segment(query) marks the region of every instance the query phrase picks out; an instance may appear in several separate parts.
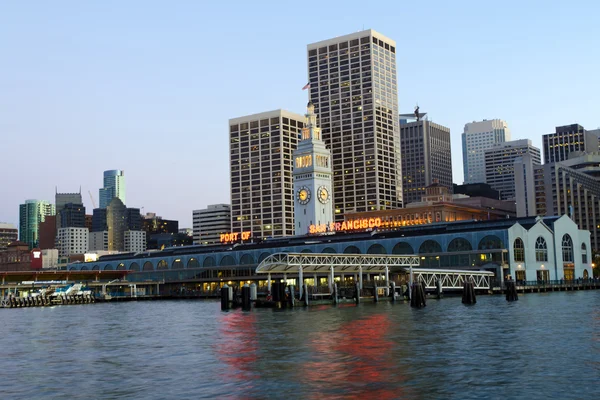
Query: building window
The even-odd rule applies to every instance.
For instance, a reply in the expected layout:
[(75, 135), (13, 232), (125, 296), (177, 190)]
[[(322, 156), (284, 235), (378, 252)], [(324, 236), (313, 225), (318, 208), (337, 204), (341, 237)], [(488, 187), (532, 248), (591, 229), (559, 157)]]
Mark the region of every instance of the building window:
[(547, 244), (544, 238), (540, 236), (540, 237), (537, 238), (535, 246), (536, 261), (539, 262), (547, 262), (548, 260), (547, 248)]
[(566, 234), (563, 236), (562, 243), (563, 263), (573, 263), (573, 244), (570, 235)]
[(513, 247), (513, 251), (514, 261), (517, 262), (524, 262), (524, 244), (521, 238), (517, 238), (514, 242)]
[(582, 243), (581, 246), (582, 262), (583, 264), (587, 264), (588, 260), (587, 259), (587, 249), (585, 243)]

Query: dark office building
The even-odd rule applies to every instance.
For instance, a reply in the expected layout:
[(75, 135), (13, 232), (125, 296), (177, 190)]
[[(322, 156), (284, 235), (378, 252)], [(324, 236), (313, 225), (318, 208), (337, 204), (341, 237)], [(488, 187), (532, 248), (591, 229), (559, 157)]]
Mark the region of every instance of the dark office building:
[(500, 193), (489, 185), (485, 183), (474, 183), (470, 184), (465, 184), (461, 185), (453, 184), (453, 193), (466, 195), (472, 197), (484, 197), (492, 199), (500, 199)]
[(555, 133), (547, 134), (543, 135), (543, 142), (544, 164), (564, 161), (569, 159), (571, 153), (587, 153), (598, 152), (599, 147), (598, 140), (598, 136), (592, 132), (588, 132), (580, 124), (571, 124), (573, 125), (559, 126), (555, 128)]
[(178, 221), (174, 220), (170, 220), (164, 219), (162, 217), (151, 214), (147, 214), (147, 216), (142, 219), (142, 230), (147, 231), (147, 236), (154, 234), (163, 233), (174, 234), (179, 232), (179, 228)]
[(157, 233), (150, 236), (147, 241), (147, 249), (149, 250), (160, 249), (177, 246), (185, 246), (193, 244), (193, 238), (187, 234), (179, 233)]
[(60, 228), (67, 228), (72, 227), (85, 228), (85, 208), (82, 204), (70, 203), (66, 203), (62, 208), (59, 213), (60, 213)]
[(106, 219), (106, 208), (97, 208), (93, 210), (92, 221), (92, 227), (91, 231), (96, 232), (107, 231), (108, 229)]

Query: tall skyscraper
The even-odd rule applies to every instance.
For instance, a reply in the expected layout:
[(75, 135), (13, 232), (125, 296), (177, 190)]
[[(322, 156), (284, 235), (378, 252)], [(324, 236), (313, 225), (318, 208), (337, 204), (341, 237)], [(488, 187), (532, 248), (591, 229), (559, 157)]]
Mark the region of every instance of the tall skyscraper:
[(532, 165), (531, 158), (526, 156), (515, 160), (515, 174), (516, 182), (521, 184), (516, 186), (517, 217), (538, 215), (545, 216), (553, 216), (568, 215), (577, 225), (581, 229), (590, 231), (592, 248), (596, 251), (600, 250), (600, 174), (598, 170), (600, 163), (600, 154), (583, 154), (576, 157), (571, 156), (568, 160), (540, 165)]
[(106, 209), (106, 223), (108, 234), (108, 250), (113, 251), (125, 251), (125, 231), (142, 231), (142, 220), (139, 208), (127, 208), (119, 198), (114, 198), (110, 203)]
[(232, 230), (231, 225), (231, 206), (228, 204), (217, 204), (213, 205), (209, 205), (206, 209), (193, 210), (193, 238), (194, 244), (204, 244), (219, 243), (221, 234), (233, 231)]
[(100, 208), (107, 208), (113, 198), (119, 198), (124, 204), (126, 203), (125, 186), (125, 180), (124, 171), (120, 170), (109, 170), (104, 172), (104, 179), (103, 181), (104, 187), (99, 190)]
[(61, 212), (65, 206), (70, 203), (73, 204), (83, 205), (82, 197), (80, 192), (78, 193), (59, 193), (56, 189), (55, 198), (56, 225), (57, 230), (62, 227), (64, 227), (61, 221)]
[(310, 99), (318, 116), (324, 142), (332, 151), (334, 218), (342, 222), (344, 213), (396, 208), (402, 207), (402, 192), (398, 111), (398, 96), (396, 72), (396, 45), (394, 41), (373, 30), (367, 30), (311, 44), (307, 47)]
[(576, 156), (585, 153), (598, 152), (598, 137), (594, 131), (586, 131), (580, 124), (571, 124), (573, 125), (559, 126), (555, 128), (555, 133), (547, 134), (543, 135), (544, 163), (560, 162), (569, 159), (571, 153), (579, 153), (577, 154), (572, 154)]
[(466, 124), (462, 136), (463, 165), (464, 173), (464, 183), (486, 183), (485, 168), (485, 150), (490, 148), (495, 144), (511, 140), (510, 131), (508, 128), (507, 123), (499, 119), (485, 120)]
[[(294, 153), (294, 168), (293, 172), (294, 180), (295, 206), (295, 235), (324, 232), (330, 229), (330, 225), (333, 221), (333, 209), (331, 201), (332, 191), (332, 177), (331, 154), (329, 149), (327, 149), (321, 137), (321, 129), (317, 127), (317, 117), (314, 112), (314, 105), (310, 101), (307, 106), (306, 120), (298, 146)], [(312, 232), (309, 226), (317, 226)]]
[(515, 184), (514, 163), (517, 158), (527, 154), (531, 154), (533, 164), (539, 165), (541, 162), (540, 150), (532, 145), (531, 140), (527, 139), (517, 140), (494, 144), (491, 148), (485, 150), (485, 161), (486, 183), (499, 192), (501, 200), (515, 200)]
[(25, 204), (20, 204), (20, 215), (19, 240), (29, 245), (29, 248), (32, 249), (39, 246), (39, 224), (44, 221), (46, 216), (50, 216), (55, 215), (55, 206), (46, 201), (34, 200), (26, 200)]
[(425, 195), (426, 188), (436, 182), (450, 190), (453, 188), (451, 147), (450, 138), (450, 129), (422, 118), (427, 114), (421, 113), (418, 121), (408, 121), (408, 118), (416, 118), (413, 114), (400, 115), (400, 139), (403, 199), (405, 204), (421, 201), (421, 197)]
[(229, 120), (230, 133), (231, 209), (231, 232), (251, 232), (252, 237), (259, 238), (288, 236), (294, 234), (294, 199), (292, 175), (292, 152), (296, 147), (304, 122), (304, 116), (282, 110), (276, 110)]

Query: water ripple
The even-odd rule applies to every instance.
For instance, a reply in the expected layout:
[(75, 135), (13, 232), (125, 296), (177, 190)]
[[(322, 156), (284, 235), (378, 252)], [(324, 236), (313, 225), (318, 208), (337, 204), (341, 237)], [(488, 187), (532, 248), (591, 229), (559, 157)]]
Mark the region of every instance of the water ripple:
[(221, 312), (217, 302), (205, 301), (139, 302), (6, 310), (0, 310), (4, 327), (0, 345), (3, 367), (2, 398), (63, 397), (78, 399), (248, 398), (253, 399), (290, 397), (355, 399), (436, 398), (450, 399), (511, 398), (598, 398), (600, 394), (600, 291), (523, 295), (518, 302), (508, 303), (501, 297), (479, 297), (476, 306), (463, 306), (458, 298), (429, 301), (427, 308), (416, 310), (403, 303), (395, 304), (386, 303), (319, 307), (281, 311), (260, 309), (247, 313), (239, 311)]

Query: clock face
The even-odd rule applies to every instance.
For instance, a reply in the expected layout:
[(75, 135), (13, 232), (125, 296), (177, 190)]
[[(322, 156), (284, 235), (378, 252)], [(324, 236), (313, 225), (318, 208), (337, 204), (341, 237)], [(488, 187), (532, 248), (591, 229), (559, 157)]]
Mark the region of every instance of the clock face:
[(310, 200), (311, 195), (310, 191), (307, 187), (303, 186), (298, 190), (297, 194), (298, 202), (302, 205), (303, 205), (307, 204)]
[(324, 204), (328, 202), (330, 198), (329, 192), (327, 188), (324, 186), (320, 186), (318, 189), (318, 198), (320, 202)]

